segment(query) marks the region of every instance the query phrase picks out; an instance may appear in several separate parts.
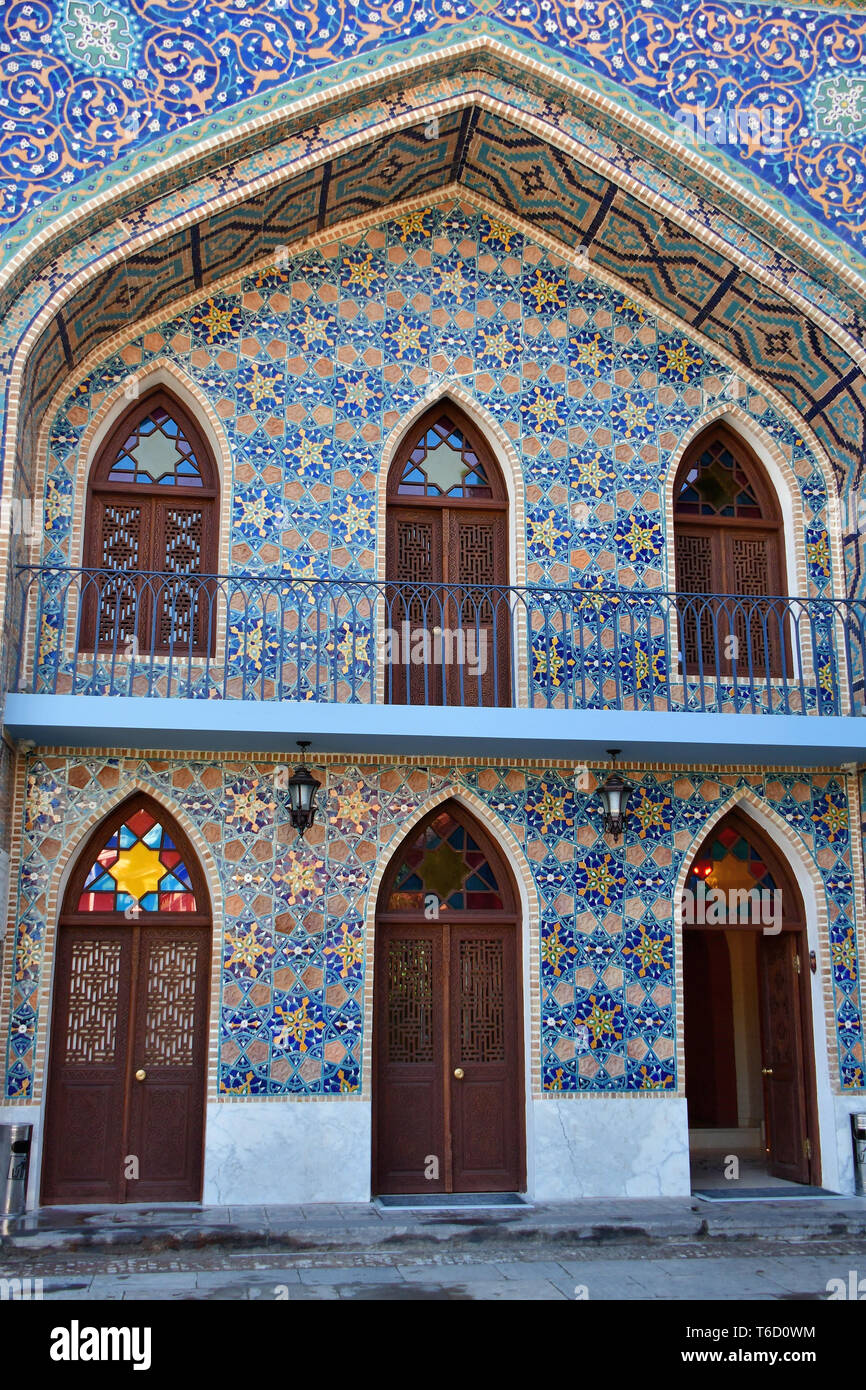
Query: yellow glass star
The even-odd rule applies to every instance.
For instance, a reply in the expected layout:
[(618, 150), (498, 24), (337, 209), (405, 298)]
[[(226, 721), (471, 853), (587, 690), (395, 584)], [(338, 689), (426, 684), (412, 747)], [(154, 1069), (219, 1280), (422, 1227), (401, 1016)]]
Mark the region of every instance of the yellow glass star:
[(140, 841), (135, 844), (131, 850), (121, 851), (115, 864), (107, 870), (117, 883), (119, 890), (128, 894), (139, 901), (148, 893), (157, 891), (160, 880), (164, 877), (167, 871), (160, 861), (158, 850), (150, 849)]

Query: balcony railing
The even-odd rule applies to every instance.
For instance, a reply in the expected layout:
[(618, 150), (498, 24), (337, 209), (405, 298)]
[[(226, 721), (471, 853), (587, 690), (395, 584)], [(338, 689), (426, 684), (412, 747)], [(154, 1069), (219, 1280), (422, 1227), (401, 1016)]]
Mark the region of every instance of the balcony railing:
[(818, 714), (864, 713), (866, 603), (850, 600), (674, 594), (650, 590), (431, 585), (346, 578), (296, 578), (280, 575), (189, 576), (57, 567), (21, 569), (16, 691), (30, 693), (468, 706)]

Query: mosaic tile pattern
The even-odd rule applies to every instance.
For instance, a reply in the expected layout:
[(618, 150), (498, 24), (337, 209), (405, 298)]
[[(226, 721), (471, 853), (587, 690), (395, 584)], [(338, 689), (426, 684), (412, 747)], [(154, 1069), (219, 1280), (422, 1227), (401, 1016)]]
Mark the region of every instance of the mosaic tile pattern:
[[(10, 345), (75, 274), (98, 266), (32, 344), (23, 378), (29, 407), (20, 418), (17, 455), (23, 472), (35, 451), (42, 417), (59, 378), (116, 331), (128, 331), (131, 316), (168, 312), (177, 298), (231, 273), (239, 274), (276, 247), (364, 212), (375, 214), (405, 197), (451, 183), (456, 168), (466, 189), (569, 245), (586, 245), (589, 264), (613, 270), (633, 291), (667, 308), (765, 379), (808, 419), (831, 462), (851, 516), (855, 518), (864, 467), (864, 383), (849, 341), (864, 338), (862, 304), (845, 280), (781, 232), (767, 245), (765, 222), (704, 175), (669, 160), (660, 166), (657, 149), (607, 116), (600, 130), (598, 114), (551, 98), (551, 89), (487, 55), (482, 69), (453, 72), (442, 58), (442, 73), (413, 89), (376, 99), (361, 109), (323, 111), (323, 123), (276, 146), (246, 154), (200, 178), (193, 163), (183, 192), (171, 189), (167, 177), (133, 191), (128, 201), (72, 224), (73, 248), (53, 236), (32, 263), (26, 256), (5, 293), (21, 297), (8, 316)], [(327, 149), (372, 127), (391, 129), (396, 115), (480, 89), (498, 103), (495, 115), (472, 105), (440, 119), (433, 139), (427, 117), (375, 144), (325, 157)], [(852, 595), (863, 587), (863, 530), (847, 525)], [(794, 292), (833, 323), (805, 322), (801, 304), (789, 301)], [(135, 251), (122, 247), (130, 232), (164, 240)], [(176, 218), (201, 207), (203, 220), (180, 231)], [(583, 158), (564, 153), (559, 142), (573, 139), (589, 153)], [(269, 190), (249, 196), (249, 179), (271, 176)], [(532, 121), (559, 132), (550, 142), (526, 126)], [(240, 197), (232, 208), (213, 214), (214, 198)], [(313, 149), (324, 162), (296, 173)], [(111, 249), (124, 249), (120, 262), (100, 265)], [(607, 175), (591, 166), (596, 156), (607, 161)], [(625, 176), (636, 182), (636, 192), (617, 187)], [(671, 216), (674, 209), (689, 220), (683, 226)], [(101, 225), (115, 213), (125, 219)], [(17, 485), (28, 496), (26, 476)]]
[(708, 13), (660, 0), (648, 11), (635, 0), (581, 6), (553, 0), (533, 12), (503, 0), (411, 0), (395, 9), (364, 3), (346, 9), (323, 5), (302, 12), (256, 0), (231, 8), (197, 0), (106, 0), (94, 5), (75, 0), (38, 0), (8, 7), (2, 19), (7, 49), (1, 100), (10, 132), (0, 164), (4, 175), (3, 219), (7, 225), (67, 186), (83, 182), (150, 143), (158, 157), (164, 137), (198, 122), (237, 118), (231, 108), (266, 95), (288, 81), (350, 59), (382, 66), (414, 40), (441, 42), (480, 25), (510, 44), (532, 43), (556, 60), (564, 60), (671, 122), (679, 110), (699, 107), (778, 114), (784, 134), (776, 147), (758, 145), (746, 124), (730, 152), (731, 162), (853, 245), (863, 248), (863, 163), (866, 122), (862, 16), (759, 5), (715, 5)]
[(406, 765), (332, 763), (317, 773), (323, 780), (320, 821), (302, 842), (289, 826), (285, 772), (263, 763), (237, 763), (188, 757), (158, 761), (56, 756), (29, 760), (11, 999), (5, 1095), (25, 1100), (32, 1091), (34, 1044), (47, 1025), (38, 1010), (48, 889), (59, 843), (75, 844), (93, 813), (109, 810), (134, 778), (168, 802), (201, 833), (215, 859), (224, 897), (219, 1090), (238, 1097), (356, 1093), (362, 1084), (364, 931), (369, 880), (378, 862), (398, 849), (406, 819), (438, 793), (463, 788), (477, 795), (524, 848), (540, 908), (541, 1066), (545, 1092), (670, 1090), (676, 1086), (675, 959), (671, 897), (685, 856), (694, 852), (709, 816), (740, 786), (748, 789), (782, 818), (807, 862), (817, 869), (825, 887), (829, 932), (839, 1066), (844, 1090), (864, 1088), (862, 1018), (846, 793), (833, 776), (771, 773), (690, 775), (633, 772), (639, 788), (623, 842), (612, 846), (601, 833), (599, 801), (566, 771), (463, 766), (432, 771)]
[[(72, 514), (85, 486), (78, 445), (100, 403), (128, 376), (130, 362), (173, 361), (204, 393), (223, 419), (233, 456), (229, 572), (362, 581), (376, 576), (376, 490), (383, 444), (393, 424), (445, 379), (458, 379), (513, 440), (524, 467), (526, 583), (534, 585), (665, 589), (667, 544), (662, 493), (677, 441), (703, 415), (728, 374), (706, 349), (669, 330), (586, 272), (576, 271), (505, 225), (457, 204), (413, 211), (361, 237), (333, 244), (245, 277), (237, 293), (212, 294), (100, 365), (78, 385), (52, 423), (45, 497), (43, 564), (79, 564), (71, 548)], [(825, 485), (800, 437), (755, 391), (737, 401), (783, 452), (798, 478), (807, 526), (808, 598), (832, 594)], [(578, 652), (564, 627), (557, 650), (530, 646), (532, 680), (548, 699), (578, 674), (589, 681), (588, 703), (601, 703), (613, 656), (584, 638)], [(229, 668), (254, 683), (272, 677), (278, 653), (277, 635), (253, 603), (229, 632)], [(665, 688), (664, 656), (638, 628), (622, 659), (644, 703)], [(48, 600), (40, 617), (39, 656), (44, 689), (71, 666), (62, 650), (63, 602)], [(331, 631), (330, 643), (361, 682), (353, 698), (368, 699), (372, 635)], [(816, 666), (822, 677), (808, 699), (829, 709), (836, 680), (830, 649), (817, 627)], [(109, 676), (86, 672), (87, 691), (109, 689)], [(193, 678), (188, 694), (217, 693), (218, 668), (208, 688)]]

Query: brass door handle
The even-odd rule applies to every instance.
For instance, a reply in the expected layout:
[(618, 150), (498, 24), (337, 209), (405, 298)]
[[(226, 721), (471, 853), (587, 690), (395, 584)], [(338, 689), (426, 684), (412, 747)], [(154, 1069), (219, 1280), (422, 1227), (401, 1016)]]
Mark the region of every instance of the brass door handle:
[(773, 1068), (761, 1068), (761, 1074), (765, 1076), (773, 1076)]
[(464, 1071), (461, 1067), (454, 1068), (454, 1077), (457, 1079), (463, 1079), (464, 1075)]
[(143, 1069), (138, 1069), (135, 1073), (135, 1079), (140, 1082), (144, 1081), (146, 1078), (146, 1071)]

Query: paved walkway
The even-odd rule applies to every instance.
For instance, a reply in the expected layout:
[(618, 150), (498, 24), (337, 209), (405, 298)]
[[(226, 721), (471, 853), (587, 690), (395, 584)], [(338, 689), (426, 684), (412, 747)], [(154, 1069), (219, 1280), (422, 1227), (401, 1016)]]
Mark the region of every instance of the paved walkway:
[(215, 1207), (178, 1205), (44, 1208), (37, 1212), (0, 1222), (0, 1250), (67, 1250), (116, 1247), (199, 1249), (209, 1245), (316, 1251), (441, 1247), (457, 1236), (492, 1246), (530, 1248), (539, 1242), (569, 1244), (610, 1240), (647, 1239), (653, 1241), (715, 1237), (755, 1238), (773, 1236), (808, 1238), (866, 1237), (866, 1198), (797, 1199), (748, 1202), (706, 1202), (695, 1197), (543, 1203), (514, 1207), (458, 1209), (382, 1209), (377, 1203), (328, 1205)]

